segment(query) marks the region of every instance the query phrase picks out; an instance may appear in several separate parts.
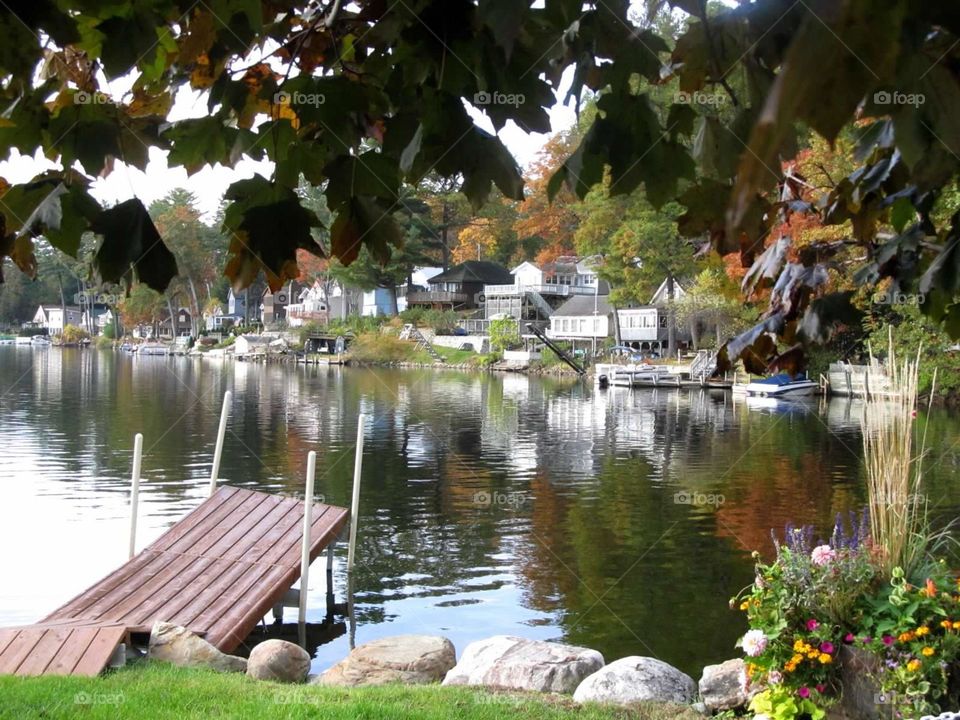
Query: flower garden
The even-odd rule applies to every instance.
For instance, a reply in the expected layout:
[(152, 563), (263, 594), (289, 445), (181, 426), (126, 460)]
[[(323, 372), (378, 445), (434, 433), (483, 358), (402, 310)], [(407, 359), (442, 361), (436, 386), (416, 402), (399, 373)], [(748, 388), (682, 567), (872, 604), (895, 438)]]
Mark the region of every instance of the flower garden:
[[(730, 602), (746, 614), (750, 628), (739, 643), (746, 657), (743, 685), (751, 696), (749, 707), (757, 720), (821, 719), (842, 705), (847, 717), (919, 718), (960, 709), (960, 582), (946, 561), (955, 543), (948, 528), (933, 529), (921, 493), (923, 446), (914, 454), (916, 387), (916, 366), (908, 362), (898, 372), (899, 397), (869, 403), (863, 422), (869, 506), (860, 514), (837, 518), (830, 538), (814, 540), (814, 528), (787, 526), (782, 539), (774, 536), (775, 557), (768, 564), (756, 553), (756, 581)], [(866, 683), (867, 695), (851, 713), (852, 685)]]

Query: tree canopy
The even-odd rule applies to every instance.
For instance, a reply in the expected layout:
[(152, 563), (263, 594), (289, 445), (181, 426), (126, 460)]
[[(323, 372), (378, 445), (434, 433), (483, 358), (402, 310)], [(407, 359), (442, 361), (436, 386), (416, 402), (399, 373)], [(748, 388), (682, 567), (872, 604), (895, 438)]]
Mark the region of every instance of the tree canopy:
[[(729, 6), (698, 0), (649, 1), (646, 16), (632, 11), (628, 0), (519, 2), (515, 0), (235, 0), (116, 2), (105, 0), (36, 0), (0, 14), (0, 157), (40, 150), (58, 166), (23, 185), (0, 184), (0, 251), (30, 275), (37, 270), (32, 238), (42, 235), (56, 248), (75, 255), (84, 231), (100, 235), (92, 265), (103, 282), (138, 281), (163, 291), (177, 272), (176, 262), (139, 198), (104, 208), (89, 195), (91, 179), (123, 163), (144, 169), (152, 147), (191, 173), (208, 164), (233, 166), (243, 158), (269, 159), (273, 174), (237, 180), (228, 191), (222, 226), (231, 239), (225, 272), (238, 288), (250, 284), (262, 270), (272, 288), (298, 274), (297, 250), (334, 257), (347, 266), (363, 253), (383, 264), (404, 241), (397, 215), (404, 183), (416, 184), (429, 175), (454, 179), (477, 211), (496, 189), (507, 200), (526, 201), (522, 173), (501, 140), (474, 124), (466, 104), (484, 112), (498, 131), (510, 120), (525, 131), (550, 131), (548, 112), (568, 68), (573, 79), (568, 98), (595, 97), (595, 113), (580, 141), (546, 184), (551, 199), (566, 189), (583, 198), (608, 175), (611, 196), (642, 192), (653, 209), (679, 202), (678, 232), (754, 267), (751, 278), (772, 287), (770, 306), (758, 325), (728, 344), (722, 360), (747, 355), (767, 365), (784, 355), (769, 336), (776, 332), (786, 345), (827, 337), (835, 324), (851, 321), (851, 290), (829, 291), (826, 282), (834, 256), (855, 246), (862, 260), (856, 282), (921, 294), (923, 312), (960, 337), (960, 309), (953, 299), (960, 288), (960, 217), (954, 204), (960, 160), (960, 6), (914, 0), (758, 0)], [(854, 170), (815, 187), (791, 161), (817, 136), (831, 144), (851, 132)], [(322, 189), (333, 218), (323, 243), (314, 231), (323, 223), (296, 192), (301, 177)], [(813, 216), (818, 226), (842, 226), (842, 231), (795, 247), (788, 231), (795, 216)]]

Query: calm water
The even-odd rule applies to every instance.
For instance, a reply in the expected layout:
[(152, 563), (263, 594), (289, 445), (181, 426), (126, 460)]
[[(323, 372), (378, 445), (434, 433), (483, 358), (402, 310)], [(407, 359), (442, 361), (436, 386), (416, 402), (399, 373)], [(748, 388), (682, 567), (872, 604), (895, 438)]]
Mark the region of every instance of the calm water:
[[(857, 404), (841, 400), (797, 406), (749, 406), (720, 392), (597, 390), (580, 382), (476, 374), (219, 364), (182, 358), (130, 357), (111, 352), (0, 347), (0, 626), (36, 621), (126, 559), (130, 459), (134, 432), (145, 434), (139, 544), (146, 545), (204, 498), (221, 397), (230, 388), (235, 398), (220, 475), (234, 484), (285, 493), (302, 492), (306, 453), (318, 451), (317, 492), (334, 504), (349, 505), (357, 415), (368, 414), (358, 564), (354, 577), (357, 643), (399, 633), (443, 633), (461, 650), (471, 641), (501, 632), (596, 647), (610, 660), (630, 654), (653, 655), (698, 676), (702, 665), (731, 657), (743, 625), (726, 601), (752, 578), (750, 551), (770, 549), (769, 531), (791, 520), (827, 527), (836, 513), (864, 503)], [(958, 420), (935, 412), (929, 426), (928, 492), (942, 517), (953, 517), (960, 503)], [(347, 654), (349, 638), (341, 622), (338, 637), (317, 648), (314, 670), (320, 671)], [(326, 611), (322, 560), (311, 575), (310, 618), (320, 623)], [(338, 602), (346, 598), (345, 547), (339, 547), (334, 582)]]

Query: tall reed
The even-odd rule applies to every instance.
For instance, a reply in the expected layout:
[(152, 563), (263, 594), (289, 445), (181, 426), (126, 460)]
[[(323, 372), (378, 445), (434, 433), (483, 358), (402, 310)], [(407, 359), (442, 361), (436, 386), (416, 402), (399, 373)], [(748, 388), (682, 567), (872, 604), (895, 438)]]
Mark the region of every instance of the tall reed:
[(885, 369), (871, 355), (871, 373), (877, 375), (884, 372), (889, 376), (889, 392), (867, 398), (861, 420), (872, 540), (877, 554), (876, 560), (884, 574), (889, 578), (894, 567), (901, 567), (910, 577), (925, 562), (927, 550), (926, 523), (926, 504), (920, 491), (922, 483), (922, 460), (925, 444), (925, 432), (920, 441), (919, 453), (914, 454), (914, 427), (916, 420), (919, 357), (900, 361), (895, 352), (891, 332)]

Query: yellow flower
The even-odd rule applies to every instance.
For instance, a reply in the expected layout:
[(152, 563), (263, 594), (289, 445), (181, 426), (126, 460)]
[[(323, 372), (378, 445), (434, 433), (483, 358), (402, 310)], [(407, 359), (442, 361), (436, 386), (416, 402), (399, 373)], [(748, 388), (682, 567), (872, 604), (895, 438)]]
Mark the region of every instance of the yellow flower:
[(810, 659), (817, 659), (820, 655), (819, 651), (815, 650), (816, 649), (812, 649), (807, 653), (807, 657)]
[(929, 647), (925, 647), (921, 650), (921, 654), (926, 657), (930, 657), (930, 656), (934, 655), (935, 651), (934, 648), (927, 646)]
[(819, 656), (819, 662), (824, 665), (831, 664), (833, 660), (832, 656), (826, 653), (821, 653)]
[(787, 662), (784, 667), (784, 671), (788, 673), (793, 673), (796, 668), (796, 664), (791, 661), (792, 662)]
[(941, 627), (948, 630), (951, 629), (952, 625), (951, 621), (947, 620), (943, 620), (940, 624)]
[(794, 651), (799, 652), (804, 652), (804, 641), (797, 639), (793, 645)]
[(916, 629), (915, 634), (920, 637), (927, 635), (930, 631), (929, 627), (925, 626), (921, 626)]
[(803, 661), (803, 656), (798, 654), (794, 654), (796, 655), (793, 655), (790, 661), (793, 665), (796, 665)]
[(956, 630), (960, 630), (960, 621), (954, 621), (952, 624), (953, 629)]
[(898, 637), (899, 642), (909, 642), (915, 639), (916, 635), (912, 632), (903, 632)]
[(921, 662), (915, 659), (910, 661), (907, 665), (907, 669), (912, 672), (915, 672), (921, 668)]
[(745, 611), (749, 608), (750, 604), (750, 602), (745, 600), (740, 604), (739, 608), (741, 611)]

